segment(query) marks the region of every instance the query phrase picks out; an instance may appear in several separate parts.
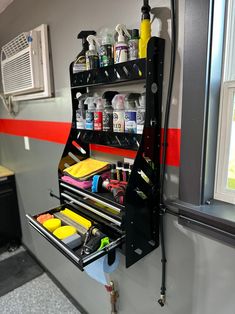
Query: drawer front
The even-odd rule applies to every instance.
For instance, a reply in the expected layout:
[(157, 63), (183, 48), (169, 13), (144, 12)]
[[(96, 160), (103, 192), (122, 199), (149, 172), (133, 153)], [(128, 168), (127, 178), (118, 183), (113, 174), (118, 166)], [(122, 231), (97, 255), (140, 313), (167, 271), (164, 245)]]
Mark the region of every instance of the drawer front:
[[(64, 209), (67, 208), (71, 210), (75, 213), (80, 215), (84, 217), (78, 210), (73, 209), (73, 206), (69, 205), (70, 204), (65, 204), (49, 210), (38, 215), (32, 216), (27, 214), (26, 216), (30, 225), (38, 232), (55, 247), (81, 270), (86, 266), (96, 260), (105, 255), (109, 254), (117, 248), (121, 246), (124, 241), (124, 235), (116, 233), (112, 238), (107, 234), (107, 230), (103, 231), (101, 225), (97, 225), (96, 221), (92, 220), (92, 226), (99, 227), (100, 231), (109, 237), (110, 241), (108, 245), (101, 249), (93, 252), (89, 254), (81, 254), (82, 249), (86, 235), (85, 234), (81, 235), (82, 240), (82, 244), (78, 247), (72, 249), (61, 240), (57, 238), (54, 234), (45, 228), (41, 223), (37, 221), (37, 217), (43, 214), (55, 214)], [(67, 224), (62, 221), (62, 226)]]

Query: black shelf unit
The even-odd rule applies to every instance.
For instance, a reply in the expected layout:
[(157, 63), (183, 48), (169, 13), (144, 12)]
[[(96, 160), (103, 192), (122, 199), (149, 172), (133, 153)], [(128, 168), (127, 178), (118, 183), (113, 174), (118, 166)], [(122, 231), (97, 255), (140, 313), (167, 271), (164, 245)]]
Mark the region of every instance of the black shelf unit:
[[(98, 69), (73, 74), (73, 62), (70, 66), (71, 93), (72, 103), (72, 127), (60, 162), (58, 171), (61, 206), (45, 212), (54, 213), (62, 208), (67, 207), (90, 220), (112, 239), (109, 246), (87, 256), (81, 256), (79, 250), (71, 250), (36, 221), (37, 216), (27, 216), (30, 224), (41, 234), (83, 271), (85, 266), (104, 255), (115, 254), (115, 249), (119, 247), (126, 256), (126, 266), (129, 267), (159, 246), (159, 235), (160, 165), (162, 88), (164, 56), (164, 40), (153, 36), (148, 42), (147, 58), (130, 61)], [(76, 129), (76, 114), (77, 104), (76, 95), (79, 91), (82, 94), (86, 92), (86, 88), (116, 84), (126, 84), (141, 81), (146, 85), (146, 116), (143, 134), (114, 133), (101, 131), (93, 131)], [(93, 193), (89, 190), (79, 188), (62, 180), (64, 167), (75, 163), (74, 159), (83, 160), (90, 157), (91, 143), (117, 149), (127, 149), (136, 153), (132, 171), (126, 188), (125, 201), (123, 205), (118, 204), (108, 193), (100, 194)]]

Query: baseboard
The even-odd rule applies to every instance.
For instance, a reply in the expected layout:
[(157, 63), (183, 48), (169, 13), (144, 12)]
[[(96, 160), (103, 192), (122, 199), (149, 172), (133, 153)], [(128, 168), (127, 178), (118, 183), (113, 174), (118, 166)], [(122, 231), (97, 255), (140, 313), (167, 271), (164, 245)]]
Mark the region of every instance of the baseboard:
[(35, 255), (36, 254), (32, 253), (28, 246), (23, 243), (22, 244), (22, 245), (28, 252), (37, 262), (44, 270), (48, 276), (56, 285), (61, 291), (69, 300), (81, 313), (82, 314), (89, 314), (74, 298), (67, 290), (58, 280), (47, 268)]

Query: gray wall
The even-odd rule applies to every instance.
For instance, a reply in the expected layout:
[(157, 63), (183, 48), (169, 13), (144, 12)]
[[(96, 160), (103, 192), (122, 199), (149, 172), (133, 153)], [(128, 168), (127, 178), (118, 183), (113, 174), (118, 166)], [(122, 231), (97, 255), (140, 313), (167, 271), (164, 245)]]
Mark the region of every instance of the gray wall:
[[(120, 297), (119, 302), (119, 313), (126, 314), (138, 313), (193, 314), (234, 314), (235, 269), (235, 253), (234, 249), (179, 226), (176, 219), (170, 215), (166, 217), (166, 245), (168, 261), (167, 276), (167, 305), (162, 310), (157, 303), (161, 276), (160, 249), (156, 250), (129, 269), (125, 269), (123, 259), (118, 269), (111, 277), (118, 283)], [(28, 0), (22, 0), (13, 2), (0, 17), (0, 47), (22, 31), (26, 31), (43, 23), (47, 23), (50, 29), (50, 33), (55, 89), (55, 98), (24, 103), (20, 104), (20, 112), (16, 119), (70, 121), (71, 117), (71, 104), (69, 90), (69, 82), (68, 67), (80, 49), (80, 45), (76, 38), (77, 33), (82, 29), (98, 29), (105, 26), (113, 27), (118, 23), (125, 23), (130, 28), (139, 27), (141, 1), (128, 0), (113, 1), (103, 0), (98, 1)], [(0, 159), (1, 163), (15, 170), (23, 234), (23, 241), (29, 248), (82, 306), (91, 314), (104, 314), (110, 312), (109, 297), (103, 286), (89, 278), (86, 274), (81, 272), (38, 234), (30, 229), (25, 219), (25, 213), (36, 214), (59, 203), (55, 200), (49, 197), (48, 191), (52, 188), (55, 192), (58, 191), (57, 176), (57, 165), (63, 149), (63, 145), (30, 139), (31, 151), (25, 151), (22, 137), (0, 134)], [(179, 40), (172, 112), (170, 122), (170, 128), (180, 128), (181, 106), (184, 12), (184, 1), (179, 0)], [(168, 28), (170, 29), (168, 1), (151, 1), (151, 5), (160, 5), (155, 11), (160, 17), (162, 21), (155, 21), (153, 28), (153, 34), (159, 34), (159, 27), (162, 27), (161, 36), (167, 40), (164, 91), (166, 91), (169, 66), (169, 41)], [(168, 197), (177, 195), (178, 168), (168, 167)], [(0, 118), (10, 118), (1, 107)]]

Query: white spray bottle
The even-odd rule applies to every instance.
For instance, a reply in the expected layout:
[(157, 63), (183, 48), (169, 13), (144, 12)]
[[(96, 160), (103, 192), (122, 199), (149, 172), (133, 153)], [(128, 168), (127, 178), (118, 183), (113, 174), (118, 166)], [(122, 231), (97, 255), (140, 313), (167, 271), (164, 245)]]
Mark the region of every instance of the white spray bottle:
[(86, 69), (89, 70), (95, 69), (99, 67), (99, 58), (97, 50), (99, 48), (99, 44), (97, 38), (93, 35), (89, 35), (87, 38), (87, 40), (89, 44), (89, 50), (86, 51)]
[(113, 113), (113, 131), (116, 132), (123, 132), (125, 131), (125, 127), (124, 120), (125, 113), (124, 109), (125, 109), (124, 105), (125, 101), (125, 94), (119, 94), (115, 95), (112, 101)]
[(125, 34), (130, 40), (131, 36), (126, 27), (124, 24), (118, 24), (115, 29), (118, 34), (118, 41), (116, 42), (114, 51), (115, 53), (115, 63), (119, 63), (128, 61), (128, 45), (126, 41)]

